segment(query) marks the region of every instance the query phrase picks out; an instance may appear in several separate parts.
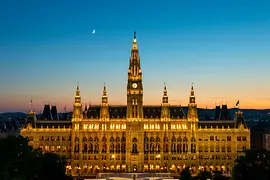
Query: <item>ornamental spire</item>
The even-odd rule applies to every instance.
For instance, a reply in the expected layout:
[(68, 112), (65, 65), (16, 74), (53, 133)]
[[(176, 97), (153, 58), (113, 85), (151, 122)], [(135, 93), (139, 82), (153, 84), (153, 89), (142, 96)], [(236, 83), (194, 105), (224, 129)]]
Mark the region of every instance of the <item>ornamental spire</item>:
[(190, 94), (190, 99), (189, 103), (196, 103), (195, 100), (195, 95), (194, 91), (193, 82), (192, 84)]
[(168, 103), (168, 97), (167, 90), (166, 83), (164, 83), (163, 97), (163, 101), (161, 102), (165, 103)]
[(137, 44), (136, 35), (136, 31), (134, 31), (134, 35), (133, 44), (133, 48), (131, 49), (136, 50), (137, 50)]
[(103, 93), (102, 100), (102, 104), (107, 104), (108, 102), (107, 92), (105, 82), (104, 84)]

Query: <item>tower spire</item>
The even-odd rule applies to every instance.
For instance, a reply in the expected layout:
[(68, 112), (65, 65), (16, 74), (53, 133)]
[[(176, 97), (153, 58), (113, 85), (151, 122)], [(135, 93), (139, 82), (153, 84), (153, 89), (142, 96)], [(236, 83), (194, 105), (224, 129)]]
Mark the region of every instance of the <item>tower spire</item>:
[(109, 109), (108, 100), (106, 86), (104, 82), (103, 92), (102, 99), (101, 109), (100, 112), (100, 118), (106, 121), (107, 119), (108, 121), (109, 115)]
[(104, 82), (103, 93), (102, 100), (102, 104), (104, 104), (108, 103), (108, 100), (106, 86)]
[(194, 91), (193, 82), (192, 84), (190, 94), (190, 98), (189, 103), (196, 103), (195, 100), (195, 95)]
[(82, 106), (80, 92), (79, 86), (77, 85), (75, 98), (73, 106), (73, 119), (74, 117), (76, 121), (77, 118), (82, 118)]
[(163, 103), (168, 103), (168, 97), (167, 90), (166, 83), (164, 83), (163, 97)]
[(195, 99), (195, 95), (193, 83), (192, 84), (190, 92), (190, 94), (188, 108), (188, 121), (198, 121), (198, 117), (197, 106)]
[(134, 31), (133, 45), (132, 51), (133, 50), (137, 50), (137, 42), (136, 35), (136, 31)]
[(166, 83), (164, 83), (164, 87), (162, 100), (161, 111), (161, 117), (162, 121), (167, 121), (170, 117), (170, 113), (168, 101), (168, 97)]

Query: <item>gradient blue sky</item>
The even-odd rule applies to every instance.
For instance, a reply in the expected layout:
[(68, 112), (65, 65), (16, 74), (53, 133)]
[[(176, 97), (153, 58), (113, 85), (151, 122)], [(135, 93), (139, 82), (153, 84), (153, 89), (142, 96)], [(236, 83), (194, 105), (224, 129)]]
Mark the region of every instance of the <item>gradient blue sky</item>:
[[(109, 99), (110, 104), (126, 104), (126, 93), (127, 71), (134, 29), (136, 30), (142, 66), (144, 82), (144, 104), (160, 104), (164, 81), (167, 85), (170, 103), (187, 105), (190, 85), (194, 82), (198, 106), (212, 108), (216, 102), (226, 101), (231, 108), (239, 98), (242, 108), (270, 108), (270, 10), (270, 1), (218, 0), (154, 1), (138, 0), (134, 1), (120, 0), (51, 1), (21, 0), (0, 1), (0, 112), (7, 111), (28, 111), (29, 100), (33, 99), (33, 108), (37, 111), (43, 109), (44, 101), (57, 103), (59, 111), (63, 111), (65, 105), (71, 110), (77, 82), (79, 82), (84, 103), (100, 104), (103, 84), (107, 84)], [(95, 34), (91, 33), (93, 29), (97, 30)]]

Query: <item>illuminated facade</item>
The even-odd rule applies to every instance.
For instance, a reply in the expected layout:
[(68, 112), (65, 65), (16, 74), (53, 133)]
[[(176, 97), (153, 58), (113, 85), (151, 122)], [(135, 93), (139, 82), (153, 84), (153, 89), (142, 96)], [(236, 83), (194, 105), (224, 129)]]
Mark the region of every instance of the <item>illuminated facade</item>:
[(80, 175), (85, 176), (99, 172), (166, 172), (179, 173), (184, 167), (189, 166), (192, 172), (196, 173), (198, 169), (205, 168), (209, 170), (220, 170), (227, 172), (231, 171), (235, 158), (250, 148), (250, 132), (243, 117), (242, 112), (236, 111), (234, 118), (230, 118), (226, 105), (218, 106), (215, 111), (215, 115), (213, 119), (200, 120), (199, 118), (193, 85), (191, 88), (188, 107), (186, 113), (181, 106), (173, 106), (169, 104), (167, 89), (164, 85), (162, 101), (161, 105), (157, 106), (147, 106), (143, 105), (143, 94), (142, 71), (140, 64), (140, 59), (137, 46), (136, 34), (134, 34), (133, 43), (128, 71), (127, 94), (127, 106), (109, 105), (106, 87), (104, 86), (101, 105), (95, 106), (90, 106), (82, 110), (81, 96), (79, 87), (77, 87), (73, 111), (71, 120), (61, 120), (57, 117), (43, 118), (43, 120), (37, 120), (34, 112), (30, 112), (26, 123), (26, 127), (21, 130), (22, 135), (29, 138), (31, 144), (35, 148), (40, 148), (44, 151), (58, 153), (67, 156), (70, 164), (67, 168), (67, 173), (71, 173), (74, 176)]

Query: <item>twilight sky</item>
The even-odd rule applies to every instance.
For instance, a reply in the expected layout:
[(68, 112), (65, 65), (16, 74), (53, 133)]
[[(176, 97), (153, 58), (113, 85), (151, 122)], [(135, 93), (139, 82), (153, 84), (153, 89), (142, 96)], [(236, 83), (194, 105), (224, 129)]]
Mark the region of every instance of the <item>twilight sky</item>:
[[(57, 104), (59, 111), (63, 111), (65, 105), (71, 111), (77, 82), (80, 86), (83, 103), (100, 104), (104, 81), (107, 85), (109, 104), (126, 104), (126, 94), (127, 72), (134, 30), (136, 30), (139, 50), (142, 65), (144, 86), (144, 104), (160, 104), (163, 90), (163, 82), (167, 84), (170, 103), (175, 104), (187, 105), (191, 82), (194, 82), (198, 106), (212, 108), (216, 102), (227, 101), (229, 107), (233, 107), (236, 102), (240, 100), (241, 108), (270, 108), (270, 10), (270, 2), (265, 1), (217, 0), (155, 1), (138, 0), (134, 1), (120, 0), (96, 0), (74, 1), (68, 0), (62, 1), (10, 0), (0, 2), (0, 112), (9, 111), (29, 111), (29, 101), (33, 99), (33, 108), (38, 112), (43, 109), (44, 101)], [(92, 34), (94, 28), (96, 33)]]

